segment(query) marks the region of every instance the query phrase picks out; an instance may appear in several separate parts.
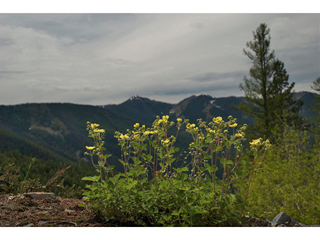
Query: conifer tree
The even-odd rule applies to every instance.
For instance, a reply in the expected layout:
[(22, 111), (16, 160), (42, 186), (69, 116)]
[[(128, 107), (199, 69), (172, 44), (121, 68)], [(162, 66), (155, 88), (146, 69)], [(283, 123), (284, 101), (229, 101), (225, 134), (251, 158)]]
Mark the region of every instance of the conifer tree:
[(270, 50), (270, 30), (264, 22), (253, 33), (253, 41), (247, 42), (246, 45), (251, 51), (243, 50), (244, 54), (253, 62), (253, 66), (250, 69), (250, 78), (244, 77), (244, 83), (240, 85), (240, 90), (244, 90), (246, 103), (234, 107), (238, 110), (241, 110), (246, 115), (254, 117), (255, 119), (254, 125), (249, 127), (247, 131), (249, 138), (256, 138), (261, 137), (265, 139), (267, 138), (271, 140), (271, 131), (275, 124), (281, 122), (285, 117), (289, 125), (292, 120), (295, 122), (302, 120), (299, 116), (299, 111), (303, 103), (294, 100), (292, 90), (294, 86), (294, 82), (289, 86), (288, 80), (289, 76), (284, 68), (284, 64), (280, 61), (275, 59), (275, 55), (273, 50)]
[(295, 84), (294, 82), (289, 85), (288, 81), (289, 77), (285, 68), (284, 67), (284, 63), (278, 59), (274, 61), (273, 68), (274, 72), (273, 74), (273, 78), (268, 90), (268, 93), (270, 97), (270, 102), (267, 104), (271, 107), (270, 111), (271, 115), (270, 120), (272, 122), (272, 126), (275, 126), (277, 123), (280, 131), (283, 132), (283, 125), (285, 122), (290, 126), (294, 126), (300, 129), (304, 122), (303, 118), (299, 116), (299, 112), (300, 112), (303, 105), (303, 101), (299, 100), (295, 100), (293, 95), (294, 93), (293, 88)]

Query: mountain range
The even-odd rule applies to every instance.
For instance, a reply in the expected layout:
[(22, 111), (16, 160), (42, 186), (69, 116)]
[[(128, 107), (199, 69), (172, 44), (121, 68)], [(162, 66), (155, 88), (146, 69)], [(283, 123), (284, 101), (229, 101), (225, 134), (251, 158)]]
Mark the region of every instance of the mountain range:
[[(151, 100), (140, 96), (135, 96), (120, 104), (115, 104), (99, 106), (84, 105), (65, 103), (30, 103), (10, 106), (0, 105), (0, 150), (17, 150), (23, 154), (47, 160), (48, 159), (65, 162), (68, 161), (75, 162), (81, 158), (88, 160), (84, 154), (86, 145), (92, 145), (92, 140), (88, 138), (88, 133), (86, 129), (86, 122), (99, 123), (100, 127), (106, 130), (105, 144), (106, 152), (112, 154), (111, 163), (119, 167), (117, 159), (120, 157), (120, 148), (117, 144), (117, 140), (113, 137), (115, 131), (125, 132), (128, 129), (132, 129), (134, 124), (138, 122), (147, 126), (151, 126), (157, 115), (169, 115), (171, 120), (178, 118), (189, 119), (191, 123), (195, 123), (198, 118), (208, 122), (214, 117), (220, 116), (227, 121), (229, 114), (238, 119), (238, 123), (249, 123), (255, 120), (251, 117), (242, 115), (242, 113), (234, 109), (231, 105), (237, 105), (241, 102), (245, 103), (245, 97), (223, 97), (217, 98), (207, 95), (194, 95), (176, 104), (173, 104)], [(313, 101), (315, 93), (307, 92), (299, 92), (295, 94), (295, 98), (304, 100), (304, 105), (301, 112), (302, 117), (309, 117), (313, 116), (309, 106)], [(186, 148), (185, 143), (192, 139), (186, 136), (178, 147)]]

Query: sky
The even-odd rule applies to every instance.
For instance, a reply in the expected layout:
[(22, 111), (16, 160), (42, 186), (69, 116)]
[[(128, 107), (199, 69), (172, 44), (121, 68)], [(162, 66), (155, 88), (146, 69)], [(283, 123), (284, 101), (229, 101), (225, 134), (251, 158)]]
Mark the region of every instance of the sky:
[(319, 48), (320, 24), (320, 13), (294, 14), (275, 13), (271, 14), (217, 13), (132, 13), (120, 13), (87, 14), (79, 13), (51, 13), (23, 14), (0, 13), (0, 105), (11, 105), (25, 103), (64, 102), (95, 105), (117, 104), (125, 101), (131, 97), (137, 95), (159, 101), (171, 103), (177, 103), (191, 95), (206, 94), (216, 97), (235, 96), (244, 96), (244, 92), (239, 90), (239, 84), (243, 82), (244, 75), (248, 77), (252, 62), (243, 53), (246, 43), (253, 40), (253, 33), (261, 23), (266, 23), (270, 29), (271, 43), (270, 49), (275, 51), (276, 57), (284, 63), (289, 76), (289, 82), (295, 82), (295, 91), (314, 91), (309, 87), (320, 75), (320, 52)]

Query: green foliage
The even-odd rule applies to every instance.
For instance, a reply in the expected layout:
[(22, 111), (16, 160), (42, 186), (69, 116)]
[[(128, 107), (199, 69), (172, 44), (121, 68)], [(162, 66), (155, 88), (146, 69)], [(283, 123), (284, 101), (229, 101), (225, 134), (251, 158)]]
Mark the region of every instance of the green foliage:
[[(320, 96), (318, 95), (314, 95), (314, 101), (312, 105), (311, 104), (311, 109), (315, 116), (312, 120), (313, 123), (316, 123), (314, 124), (313, 125), (313, 132), (320, 134), (320, 123)], [(310, 87), (313, 89), (319, 92), (320, 94), (320, 77), (314, 81), (312, 86)]]
[[(57, 161), (66, 162), (75, 162), (84, 156), (83, 145), (93, 144), (91, 140), (87, 138), (87, 133), (83, 127), (87, 120), (94, 121), (99, 121), (106, 130), (106, 135), (111, 139), (116, 129), (124, 130), (133, 124), (133, 121), (105, 110), (99, 107), (73, 104), (66, 104), (53, 103), (49, 104), (26, 104), (11, 106), (0, 106), (0, 149), (7, 150), (18, 150), (23, 154), (46, 160), (52, 159)], [(112, 139), (112, 143), (107, 151), (114, 155), (111, 160), (116, 163), (118, 158), (116, 154), (120, 152), (115, 139)]]
[[(252, 163), (247, 163), (241, 159), (243, 132), (244, 126), (230, 136), (227, 130), (237, 128), (236, 120), (229, 116), (229, 122), (224, 122), (221, 117), (214, 118), (208, 125), (199, 118), (197, 126), (178, 118), (176, 123), (168, 121), (169, 116), (163, 116), (161, 120), (158, 116), (150, 128), (136, 123), (133, 130), (127, 130), (125, 134), (118, 132), (114, 133), (122, 150), (122, 159), (119, 159), (124, 169), (123, 173), (114, 174), (113, 170), (114, 166), (108, 164), (109, 154), (104, 155), (104, 129), (98, 129), (99, 125), (87, 122), (87, 128), (90, 137), (94, 139), (94, 146), (86, 146), (93, 163), (100, 175), (82, 178), (93, 183), (86, 186), (89, 190), (84, 193), (95, 214), (107, 221), (132, 222), (136, 225), (143, 226), (236, 226), (241, 224), (242, 212), (248, 193), (242, 183), (247, 176), (252, 180), (253, 173), (262, 161), (261, 151), (265, 152), (269, 142), (263, 142), (259, 138), (252, 143), (255, 158)], [(176, 159), (173, 155), (180, 150), (175, 145), (179, 131), (185, 123), (187, 132), (192, 136), (193, 140), (190, 144), (189, 151), (186, 155), (190, 155), (192, 159), (190, 163), (180, 167), (172, 167)], [(178, 128), (176, 135), (168, 135), (168, 131), (173, 124)], [(223, 170), (223, 176), (221, 180), (217, 179), (216, 172), (220, 166)], [(236, 153), (235, 157), (231, 157), (231, 149), (234, 149)], [(94, 163), (93, 157), (98, 157), (98, 165)]]
[(249, 206), (247, 210), (253, 215), (267, 218), (270, 220), (276, 216), (279, 212), (285, 212), (293, 218), (298, 221), (308, 225), (315, 224), (320, 224), (320, 214), (319, 210), (320, 200), (320, 188), (319, 184), (320, 180), (320, 163), (319, 159), (320, 155), (319, 141), (315, 146), (310, 146), (307, 132), (301, 132), (285, 125), (285, 129), (284, 133), (274, 132), (277, 137), (276, 142), (267, 152), (264, 162), (255, 177), (251, 185), (251, 192), (248, 200)]

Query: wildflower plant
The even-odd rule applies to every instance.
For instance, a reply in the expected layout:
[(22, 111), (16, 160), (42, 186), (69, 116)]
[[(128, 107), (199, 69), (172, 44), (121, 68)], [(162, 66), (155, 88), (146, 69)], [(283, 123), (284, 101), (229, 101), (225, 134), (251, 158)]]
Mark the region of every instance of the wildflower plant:
[[(84, 193), (96, 214), (106, 221), (111, 221), (123, 224), (130, 222), (142, 226), (233, 226), (240, 225), (242, 214), (249, 189), (245, 192), (244, 180), (250, 178), (250, 182), (254, 172), (262, 160), (261, 151), (265, 152), (268, 147), (268, 143), (261, 140), (252, 143), (255, 159), (251, 164), (241, 158), (242, 146), (241, 142), (244, 138), (246, 125), (238, 129), (236, 121), (231, 115), (227, 123), (220, 117), (215, 118), (208, 124), (200, 119), (196, 124), (190, 124), (188, 120), (178, 118), (176, 122), (169, 121), (169, 116), (157, 117), (150, 128), (138, 123), (134, 124), (133, 129), (127, 129), (126, 133), (115, 132), (115, 137), (121, 147), (121, 159), (119, 159), (123, 166), (123, 172), (113, 175), (113, 166), (108, 166), (107, 159), (110, 155), (103, 155), (104, 146), (103, 135), (104, 131), (96, 128), (100, 125), (87, 122), (87, 128), (90, 137), (94, 139), (95, 146), (85, 147), (91, 152), (85, 153), (92, 157), (96, 155), (98, 159), (97, 171), (99, 172), (99, 176), (86, 177), (82, 180), (92, 181), (92, 185), (87, 185), (88, 191)], [(191, 157), (191, 161), (178, 168), (173, 164), (177, 159), (179, 149), (175, 145), (179, 131), (185, 131), (191, 135), (193, 139), (184, 158)], [(169, 136), (168, 131), (174, 125), (177, 129), (176, 135)], [(217, 178), (216, 173), (221, 165), (223, 172), (222, 179)], [(229, 134), (229, 130), (233, 130), (233, 134)]]

